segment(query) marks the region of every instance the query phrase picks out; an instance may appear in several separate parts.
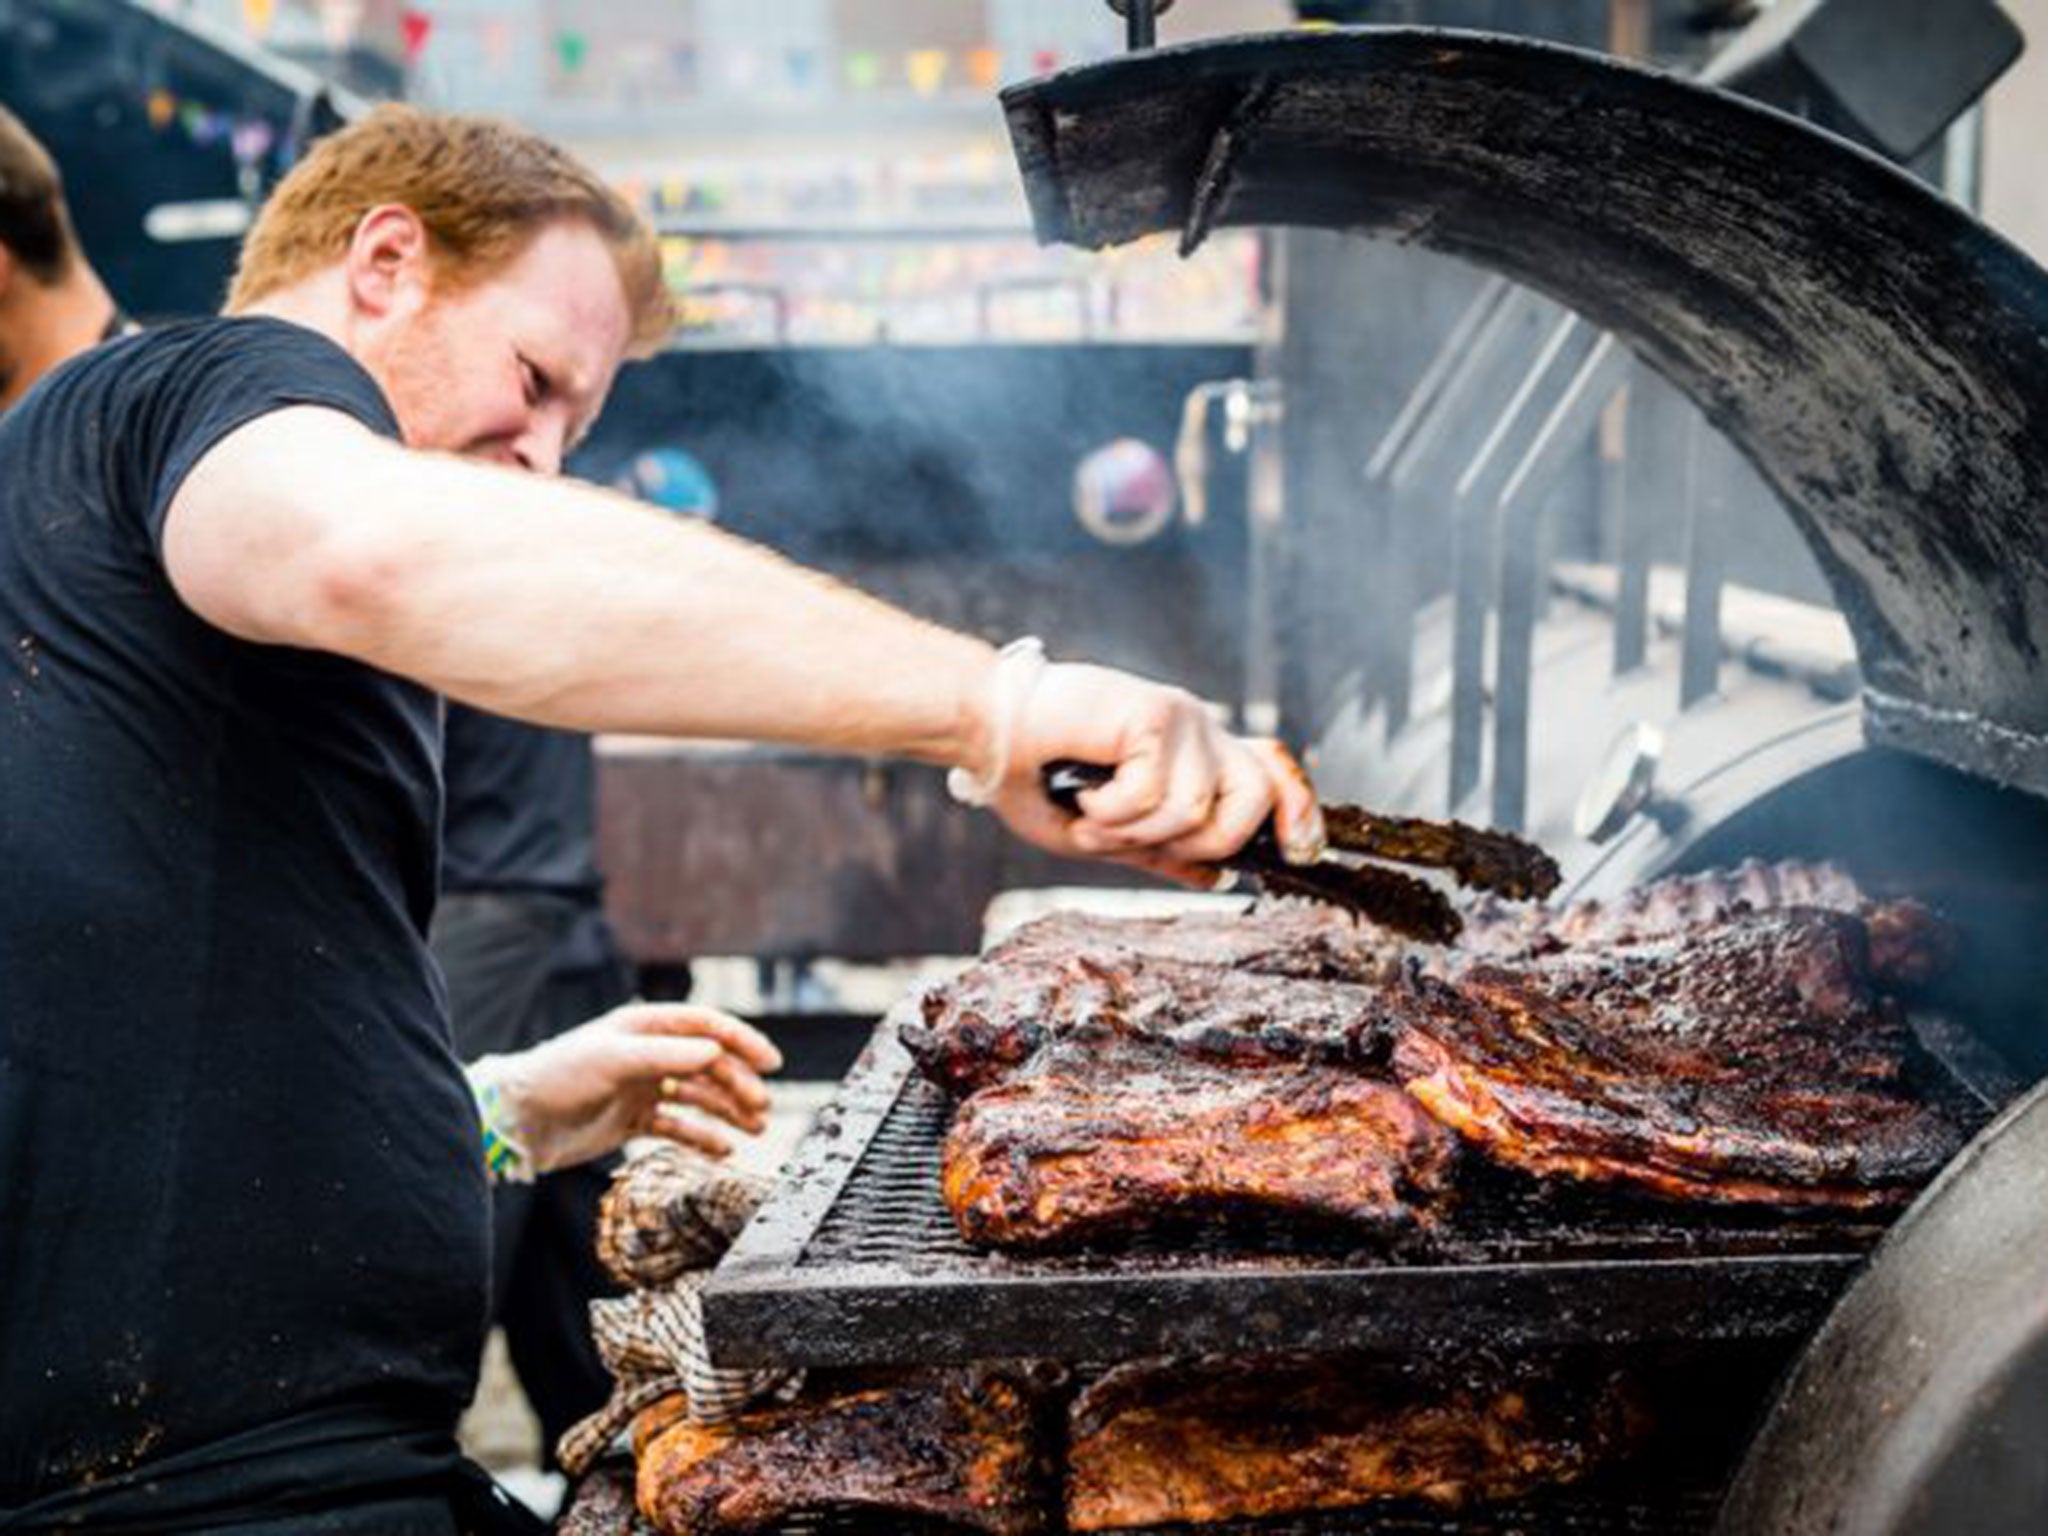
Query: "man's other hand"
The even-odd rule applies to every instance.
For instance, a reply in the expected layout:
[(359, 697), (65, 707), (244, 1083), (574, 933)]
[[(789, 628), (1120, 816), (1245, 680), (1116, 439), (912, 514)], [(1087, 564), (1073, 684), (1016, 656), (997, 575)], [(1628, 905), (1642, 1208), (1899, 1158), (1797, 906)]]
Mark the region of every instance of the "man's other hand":
[(631, 1002), (524, 1052), (486, 1059), (475, 1065), (497, 1086), (517, 1134), (540, 1174), (599, 1158), (637, 1136), (658, 1136), (721, 1158), (731, 1151), (731, 1142), (711, 1126), (679, 1113), (687, 1107), (749, 1135), (764, 1129), (770, 1096), (759, 1075), (781, 1067), (781, 1055), (766, 1037), (743, 1021), (713, 1009), (679, 1004)]
[[(1088, 665), (1049, 665), (1016, 707), (1003, 786), (991, 804), (1015, 833), (1054, 852), (1113, 858), (1192, 885), (1214, 885), (1213, 862), (1238, 851), (1270, 814), (1287, 857), (1304, 863), (1321, 851), (1323, 831), (1313, 789), (1294, 758), (1276, 741), (1231, 736), (1194, 695), (1120, 672)], [(1111, 766), (1115, 777), (1080, 796), (1081, 816), (1070, 817), (1047, 800), (1039, 779), (1042, 766), (1062, 758)]]

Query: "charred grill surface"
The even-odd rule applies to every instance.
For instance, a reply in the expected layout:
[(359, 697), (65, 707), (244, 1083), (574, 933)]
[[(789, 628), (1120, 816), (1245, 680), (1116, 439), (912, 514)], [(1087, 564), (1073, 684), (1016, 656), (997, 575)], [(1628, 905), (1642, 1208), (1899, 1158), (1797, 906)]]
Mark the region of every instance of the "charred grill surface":
[(1067, 1528), (1088, 1531), (1221, 1521), (1355, 1507), (1390, 1499), (1421, 1499), (1445, 1506), (1500, 1499), (1576, 1480), (1620, 1450), (1635, 1428), (1629, 1406), (1612, 1380), (1445, 1386), (1371, 1370), (1356, 1361), (1324, 1357), (1190, 1366), (1146, 1361), (1111, 1371), (1079, 1395), (1069, 1417)]
[(1428, 1225), (1447, 1191), (1456, 1142), (1399, 1088), (1340, 1067), (1229, 1068), (1157, 1052), (1150, 1060), (1106, 1070), (1099, 1060), (1053, 1067), (977, 1093), (960, 1109), (944, 1145), (942, 1182), (945, 1198), (966, 1241), (1013, 1250), (1047, 1249), (1207, 1220), (1257, 1217), (1309, 1224), (1343, 1223), (1365, 1232), (1393, 1234)]
[(1049, 1529), (1053, 1479), (1035, 1393), (1022, 1375), (991, 1368), (908, 1379), (895, 1385), (845, 1391), (753, 1413), (721, 1426), (697, 1425), (680, 1418), (646, 1423), (636, 1436), (639, 1508), (664, 1536), (770, 1532), (807, 1511), (862, 1510), (947, 1523), (947, 1528), (999, 1536), (1028, 1536)]
[(1684, 1200), (1862, 1208), (1900, 1203), (1961, 1146), (1960, 1129), (1900, 1086), (1909, 1033), (1897, 1008), (1874, 989), (1866, 925), (1849, 914), (1799, 909), (1737, 916), (1649, 937), (1467, 967), (1456, 978), (1411, 977), (1395, 1074), (1431, 1112), (1499, 1161), (1541, 1176), (1619, 1183)]

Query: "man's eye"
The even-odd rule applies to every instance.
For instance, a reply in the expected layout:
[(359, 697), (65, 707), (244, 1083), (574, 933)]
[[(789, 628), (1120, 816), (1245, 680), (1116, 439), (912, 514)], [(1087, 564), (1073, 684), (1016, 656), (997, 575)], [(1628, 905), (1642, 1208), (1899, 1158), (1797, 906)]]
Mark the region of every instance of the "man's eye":
[(547, 381), (537, 368), (528, 360), (521, 358), (520, 363), (522, 386), (527, 404), (532, 405), (538, 404), (547, 394)]

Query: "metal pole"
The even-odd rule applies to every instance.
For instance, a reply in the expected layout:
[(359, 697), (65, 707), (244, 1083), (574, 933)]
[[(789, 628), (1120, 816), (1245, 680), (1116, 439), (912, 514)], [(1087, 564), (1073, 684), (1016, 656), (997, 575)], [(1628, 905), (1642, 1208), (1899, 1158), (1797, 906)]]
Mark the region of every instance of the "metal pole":
[(1148, 50), (1156, 46), (1156, 0), (1129, 0), (1126, 15), (1127, 47), (1130, 51)]

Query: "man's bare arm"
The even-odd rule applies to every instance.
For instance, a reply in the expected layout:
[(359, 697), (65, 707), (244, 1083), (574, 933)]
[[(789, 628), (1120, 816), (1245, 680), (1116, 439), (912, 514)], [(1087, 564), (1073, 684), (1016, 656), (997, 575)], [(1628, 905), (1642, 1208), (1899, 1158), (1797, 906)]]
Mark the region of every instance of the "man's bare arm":
[(989, 646), (914, 619), (759, 547), (586, 485), (398, 447), (337, 412), (306, 406), (268, 414), (224, 439), (193, 470), (173, 501), (165, 531), (165, 562), (178, 595), (207, 621), (244, 639), (334, 651), (411, 678), (489, 711), (567, 727), (805, 742), (952, 762), (971, 754), (967, 701), (980, 691), (992, 659)]
[[(790, 742), (986, 769), (997, 722), (991, 647), (911, 617), (749, 543), (592, 487), (400, 447), (333, 410), (305, 406), (269, 413), (221, 440), (190, 473), (172, 501), (163, 537), (167, 572), (182, 600), (207, 621), (246, 640), (336, 651), (496, 713), (574, 728)], [(1310, 834), (1314, 798), (1263, 750), (1221, 734), (1186, 694), (1099, 668), (1049, 667), (1014, 720), (997, 812), (1025, 837), (1067, 851), (1130, 855), (1169, 871), (1234, 850), (1272, 808), (1284, 833)], [(1038, 763), (1060, 755), (1119, 766), (1116, 781), (1083, 797), (1088, 815), (1071, 826), (1049, 812), (1031, 781)]]

